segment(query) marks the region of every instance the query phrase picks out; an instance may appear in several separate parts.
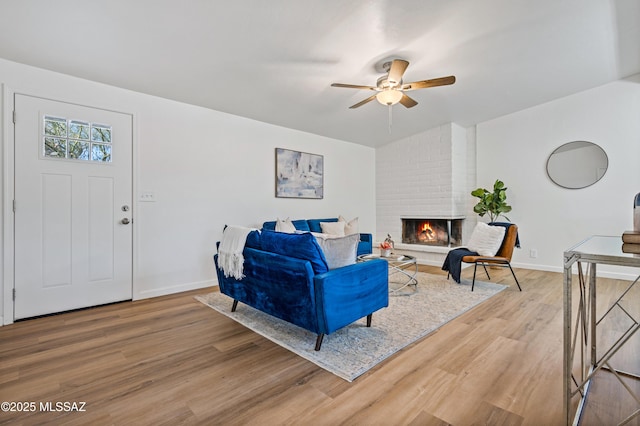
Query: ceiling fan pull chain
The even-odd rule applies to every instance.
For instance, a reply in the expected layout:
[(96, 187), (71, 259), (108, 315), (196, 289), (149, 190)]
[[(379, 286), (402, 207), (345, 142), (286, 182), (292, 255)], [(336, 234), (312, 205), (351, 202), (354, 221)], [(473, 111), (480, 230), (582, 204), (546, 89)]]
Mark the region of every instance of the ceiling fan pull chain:
[(388, 115), (389, 113), (388, 126), (389, 134), (391, 134), (392, 124), (392, 106), (390, 103), (388, 106)]

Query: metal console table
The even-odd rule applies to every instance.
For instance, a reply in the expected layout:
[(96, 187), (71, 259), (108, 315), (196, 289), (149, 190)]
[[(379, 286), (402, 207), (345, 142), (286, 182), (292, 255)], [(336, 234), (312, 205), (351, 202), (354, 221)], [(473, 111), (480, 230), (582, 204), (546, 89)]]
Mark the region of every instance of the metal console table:
[[(640, 281), (640, 276), (630, 283), (598, 319), (596, 309), (597, 284), (596, 279), (596, 265), (601, 264), (640, 267), (640, 255), (622, 252), (622, 237), (604, 236), (593, 236), (564, 252), (564, 362), (563, 366), (564, 392), (564, 412), (567, 425), (579, 423), (592, 379), (602, 370), (606, 370), (613, 374), (624, 388), (630, 393), (640, 408), (640, 398), (621, 377), (640, 379), (637, 373), (624, 372), (611, 366), (613, 356), (624, 346), (639, 329), (638, 319), (633, 317), (621, 302), (625, 296)], [(600, 323), (611, 314), (614, 308), (629, 318), (630, 325), (615, 341), (603, 348), (598, 346), (596, 335)], [(572, 266), (577, 263), (578, 270), (578, 284), (579, 300), (572, 304)], [(618, 424), (624, 424), (640, 415), (640, 409), (636, 409)], [(572, 420), (572, 404), (575, 397), (579, 397), (577, 408)], [(572, 317), (572, 309), (576, 307), (575, 317)]]

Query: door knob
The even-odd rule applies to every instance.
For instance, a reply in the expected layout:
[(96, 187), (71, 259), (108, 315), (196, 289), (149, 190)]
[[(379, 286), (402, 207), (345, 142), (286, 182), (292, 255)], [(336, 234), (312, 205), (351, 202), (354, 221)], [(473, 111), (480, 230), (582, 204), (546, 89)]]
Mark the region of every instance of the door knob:
[(130, 223), (130, 220), (127, 218), (123, 218), (121, 221), (122, 224), (126, 225)]

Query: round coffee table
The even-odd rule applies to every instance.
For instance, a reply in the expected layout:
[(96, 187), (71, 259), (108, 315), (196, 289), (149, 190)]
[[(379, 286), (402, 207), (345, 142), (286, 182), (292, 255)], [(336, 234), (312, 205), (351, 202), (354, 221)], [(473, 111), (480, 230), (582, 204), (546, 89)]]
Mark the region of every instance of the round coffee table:
[[(358, 261), (365, 261), (373, 259), (382, 259), (388, 262), (389, 280), (389, 284), (393, 283), (400, 286), (395, 288), (390, 288), (390, 293), (397, 293), (408, 286), (413, 286), (415, 292), (417, 289), (417, 281), (416, 277), (418, 270), (417, 261), (414, 256), (392, 254), (389, 256), (381, 256), (378, 254), (364, 254), (357, 257)], [(400, 280), (391, 280), (395, 276), (399, 276)]]

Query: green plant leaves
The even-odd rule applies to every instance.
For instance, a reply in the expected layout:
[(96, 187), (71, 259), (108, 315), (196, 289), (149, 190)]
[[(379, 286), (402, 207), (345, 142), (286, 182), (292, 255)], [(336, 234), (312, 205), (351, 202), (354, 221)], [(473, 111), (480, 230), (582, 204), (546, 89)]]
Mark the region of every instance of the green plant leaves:
[(489, 214), (490, 219), (493, 223), (500, 215), (510, 221), (510, 219), (503, 214), (512, 211), (512, 207), (506, 203), (506, 191), (507, 189), (502, 181), (496, 180), (493, 186), (493, 192), (490, 192), (486, 189), (482, 188), (478, 188), (471, 192), (472, 196), (479, 198), (480, 201), (474, 206), (473, 210), (482, 217), (486, 214)]

